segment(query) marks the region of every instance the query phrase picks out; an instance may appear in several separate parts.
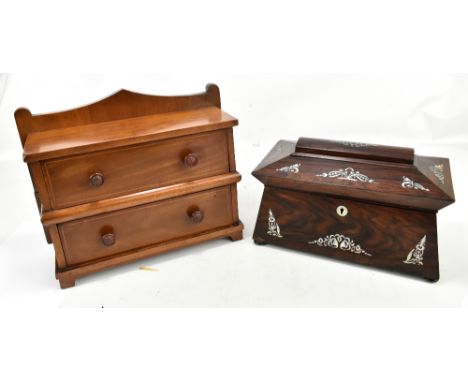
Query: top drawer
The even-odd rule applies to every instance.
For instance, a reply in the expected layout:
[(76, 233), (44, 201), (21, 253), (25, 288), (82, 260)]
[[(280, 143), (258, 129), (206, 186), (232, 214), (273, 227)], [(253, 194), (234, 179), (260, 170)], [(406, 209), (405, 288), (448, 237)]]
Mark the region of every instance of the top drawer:
[(119, 149), (43, 162), (43, 168), (51, 199), (52, 208), (61, 208), (131, 193), (222, 174), (229, 171), (227, 136), (228, 130), (222, 130), (214, 132), (185, 136), (155, 143), (128, 147)]

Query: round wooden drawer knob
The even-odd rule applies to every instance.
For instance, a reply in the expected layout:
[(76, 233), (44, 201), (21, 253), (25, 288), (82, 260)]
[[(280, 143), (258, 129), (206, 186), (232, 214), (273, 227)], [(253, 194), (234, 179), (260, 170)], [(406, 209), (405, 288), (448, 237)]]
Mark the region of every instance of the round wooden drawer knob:
[(190, 215), (191, 220), (195, 223), (199, 223), (203, 220), (204, 216), (203, 212), (199, 210), (194, 210)]
[(102, 243), (106, 246), (112, 246), (115, 242), (115, 235), (112, 233), (109, 233), (102, 235), (101, 240), (102, 238)]
[(91, 175), (89, 179), (90, 181), (90, 185), (94, 187), (98, 187), (101, 186), (104, 182), (104, 178), (103, 174), (99, 173), (95, 173)]
[(193, 167), (198, 163), (198, 159), (196, 155), (192, 153), (188, 153), (184, 158), (184, 162), (187, 167)]

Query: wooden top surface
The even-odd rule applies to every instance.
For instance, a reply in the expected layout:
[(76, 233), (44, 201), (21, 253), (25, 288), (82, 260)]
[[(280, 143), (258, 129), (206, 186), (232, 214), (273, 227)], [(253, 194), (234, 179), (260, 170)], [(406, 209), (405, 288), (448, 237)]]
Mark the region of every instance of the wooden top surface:
[(367, 143), (319, 139), (313, 138), (299, 138), (296, 145), (296, 153), (306, 153), (318, 155), (323, 155), (350, 158), (358, 158), (371, 160), (398, 163), (403, 163), (412, 164), (414, 160), (414, 149), (410, 148), (380, 145)]
[[(354, 156), (355, 150), (350, 150), (351, 155), (346, 155), (344, 151), (324, 153), (319, 147), (311, 152), (298, 149), (294, 142), (286, 141), (279, 141), (267, 156), (252, 173), (256, 177), (265, 185), (290, 189), (307, 192), (345, 197), (382, 204), (421, 209), (437, 210), (455, 202), (449, 160), (445, 158), (425, 157), (415, 155), (411, 163), (403, 163), (399, 161), (403, 156), (394, 155), (395, 160), (378, 160), (372, 157), (379, 146), (370, 146), (372, 160), (361, 158), (365, 153), (359, 157)], [(432, 171), (434, 165), (443, 170), (442, 180)], [(362, 146), (359, 151), (365, 151), (366, 147)], [(325, 149), (328, 150), (329, 145), (325, 145)]]
[(41, 160), (83, 153), (164, 139), (201, 132), (215, 130), (234, 126), (238, 124), (238, 120), (224, 112), (220, 108), (212, 106), (182, 111), (147, 115), (105, 122), (74, 126), (28, 133), (24, 148), (24, 159), (27, 163)]

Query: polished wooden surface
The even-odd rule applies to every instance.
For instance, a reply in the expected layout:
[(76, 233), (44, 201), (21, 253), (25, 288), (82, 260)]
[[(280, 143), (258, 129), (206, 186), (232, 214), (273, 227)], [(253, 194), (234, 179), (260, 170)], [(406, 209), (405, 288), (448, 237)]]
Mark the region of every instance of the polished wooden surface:
[(150, 115), (122, 120), (116, 120), (89, 125), (82, 125), (58, 129), (42, 131), (28, 134), (24, 148), (24, 159), (28, 162), (54, 158), (137, 144), (176, 137), (191, 134), (216, 130), (234, 126), (238, 123), (236, 119), (219, 109), (214, 107), (162, 114)]
[[(450, 200), (455, 201), (455, 196), (454, 189), (451, 172), (450, 163), (448, 159), (444, 158), (424, 156), (415, 156), (415, 164), (418, 169), (421, 173), (441, 190), (448, 196)], [(444, 180), (443, 182), (439, 179), (431, 169), (433, 165), (443, 166), (443, 170)]]
[[(420, 211), (376, 205), (345, 199), (275, 188), (267, 187), (264, 192), (254, 234), (254, 241), (262, 243), (269, 243), (341, 260), (375, 267), (435, 280), (439, 279), (437, 243), (436, 214), (428, 211)], [(332, 248), (309, 243), (329, 235), (344, 235), (372, 256), (355, 253), (337, 248)], [(404, 263), (409, 253), (425, 235), (426, 239), (424, 254), (424, 266)], [(268, 235), (269, 209), (273, 212), (276, 222), (280, 228), (282, 238)], [(336, 210), (341, 206), (349, 212), (344, 216), (340, 216)]]
[[(222, 130), (209, 133), (204, 133), (166, 140), (149, 144), (133, 146), (90, 154), (68, 157), (61, 159), (45, 161), (43, 165), (43, 170), (50, 193), (52, 208), (62, 208), (94, 201), (166, 186), (171, 184), (186, 182), (222, 174), (229, 172), (228, 156), (226, 150), (227, 145), (226, 132)], [(185, 159), (187, 155), (196, 155), (197, 162), (190, 166), (186, 164)], [(101, 179), (94, 186), (90, 180), (93, 176)]]
[[(95, 202), (87, 203), (72, 207), (49, 211), (42, 214), (42, 222), (45, 226), (49, 226), (77, 219), (136, 206), (142, 204), (169, 199), (175, 197), (189, 194), (223, 186), (231, 185), (231, 195), (236, 191), (236, 183), (242, 179), (239, 173), (229, 173), (189, 182), (179, 183), (146, 191), (124, 195), (118, 197), (100, 200)], [(237, 199), (236, 195), (232, 195), (233, 202), (232, 203), (234, 221), (238, 221), (237, 208)]]
[(216, 85), (208, 84), (205, 92), (187, 96), (155, 96), (135, 93), (123, 90), (105, 99), (83, 107), (53, 114), (33, 115), (26, 108), (18, 109), (15, 114), (17, 125), (34, 188), (34, 192), (47, 240), (53, 243), (56, 257), (56, 276), (62, 288), (73, 286), (77, 277), (166, 251), (222, 237), (238, 240), (242, 238), (243, 226), (238, 217), (236, 183), (241, 179), (236, 170), (232, 127), (239, 123), (235, 118), (222, 111), (219, 90)]
[[(444, 186), (432, 176), (427, 178), (425, 169), (417, 167), (420, 163), (430, 164), (415, 154), (414, 164), (408, 164), (383, 161), (377, 161), (361, 158), (355, 158), (344, 156), (327, 156), (294, 152), (293, 143), (280, 140), (264, 160), (264, 164), (256, 168), (252, 174), (264, 184), (274, 186), (328, 195), (332, 195), (376, 202), (377, 203), (436, 211), (455, 202), (453, 190), (448, 183)], [(350, 168), (372, 179), (373, 183), (360, 181), (345, 180), (338, 177), (325, 177), (319, 175), (346, 168)], [(406, 188), (402, 187), (402, 176), (408, 177), (424, 186), (428, 191)], [(287, 167), (296, 164), (300, 164), (300, 171), (297, 173), (277, 171), (283, 167)], [(449, 170), (448, 158), (432, 158), (434, 163), (442, 163)], [(275, 156), (273, 160), (268, 156)]]
[[(217, 228), (232, 225), (232, 215), (229, 207), (230, 193), (229, 187), (223, 187), (181, 197), (134, 207), (65, 223), (58, 226), (65, 254), (67, 265), (74, 265), (158, 243), (196, 234)], [(104, 235), (108, 235), (109, 243), (105, 243)], [(193, 213), (197, 216), (194, 220)]]
[(56, 269), (56, 277), (59, 279), (61, 288), (66, 288), (74, 286), (77, 278), (101, 271), (112, 267), (161, 254), (169, 251), (194, 245), (211, 240), (222, 238), (228, 238), (233, 241), (242, 240), (242, 232), (244, 227), (242, 223), (238, 222), (237, 224), (222, 228), (217, 228), (213, 230), (199, 234), (180, 238), (166, 242), (135, 249), (130, 251), (113, 256), (109, 256), (98, 260), (81, 264), (75, 267), (69, 267), (65, 269)]
[(389, 146), (384, 145), (364, 144), (358, 142), (336, 141), (321, 139), (302, 137), (297, 141), (296, 148), (296, 153), (306, 153), (338, 157), (359, 158), (377, 161), (393, 162), (400, 163), (412, 164), (414, 159), (414, 149), (410, 148)]
[(125, 120), (137, 117), (191, 110), (213, 107), (220, 109), (221, 105), (219, 88), (214, 84), (207, 84), (205, 92), (199, 94), (179, 96), (160, 96), (137, 93), (126, 90), (121, 90), (97, 102), (78, 108), (55, 113), (33, 115), (27, 108), (16, 109), (15, 117), (23, 146), (28, 136), (32, 133), (59, 129), (76, 126), (93, 125), (112, 121)]
[[(438, 210), (451, 204), (455, 201), (448, 159), (414, 155), (413, 149), (301, 138), (298, 142), (279, 141), (252, 173), (265, 184), (265, 188), (254, 233), (254, 241), (258, 244), (272, 244), (360, 264), (412, 275), (434, 281), (439, 279), (436, 214)], [(368, 256), (341, 250), (337, 241), (331, 246), (312, 244), (314, 240), (323, 239), (331, 235), (344, 235), (373, 256)], [(425, 241), (423, 265), (404, 263), (410, 253), (421, 241)], [(280, 228), (280, 235), (269, 234), (269, 219)], [(418, 187), (403, 187), (403, 176), (417, 183)], [(435, 165), (443, 169), (443, 181), (430, 169)], [(338, 213), (340, 207), (349, 212), (341, 217)], [(349, 177), (351, 173), (360, 177)]]

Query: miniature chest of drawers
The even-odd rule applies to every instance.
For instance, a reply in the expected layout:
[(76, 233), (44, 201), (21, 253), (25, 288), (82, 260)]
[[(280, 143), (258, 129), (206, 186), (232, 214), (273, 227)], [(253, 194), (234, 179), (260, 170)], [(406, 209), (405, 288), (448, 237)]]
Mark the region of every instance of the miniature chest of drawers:
[(455, 201), (448, 159), (414, 155), (413, 149), (340, 141), (300, 138), (297, 143), (280, 140), (253, 173), (265, 186), (254, 234), (254, 241), (258, 244), (268, 243), (343, 260), (412, 275), (434, 281), (439, 279), (438, 251), (436, 217), (437, 211)]
[(241, 179), (236, 171), (232, 128), (239, 121), (221, 110), (219, 90), (216, 85), (207, 85), (206, 92), (197, 95), (165, 97), (139, 94), (123, 90), (97, 103), (76, 109), (52, 114), (33, 115), (26, 109), (17, 109), (15, 116), (24, 150), (24, 159), (28, 165), (47, 240), (55, 248), (56, 274), (62, 288), (73, 286), (77, 278), (110, 267), (170, 250), (221, 237), (228, 237), (234, 240), (241, 239), (243, 226), (238, 218), (236, 183)]

